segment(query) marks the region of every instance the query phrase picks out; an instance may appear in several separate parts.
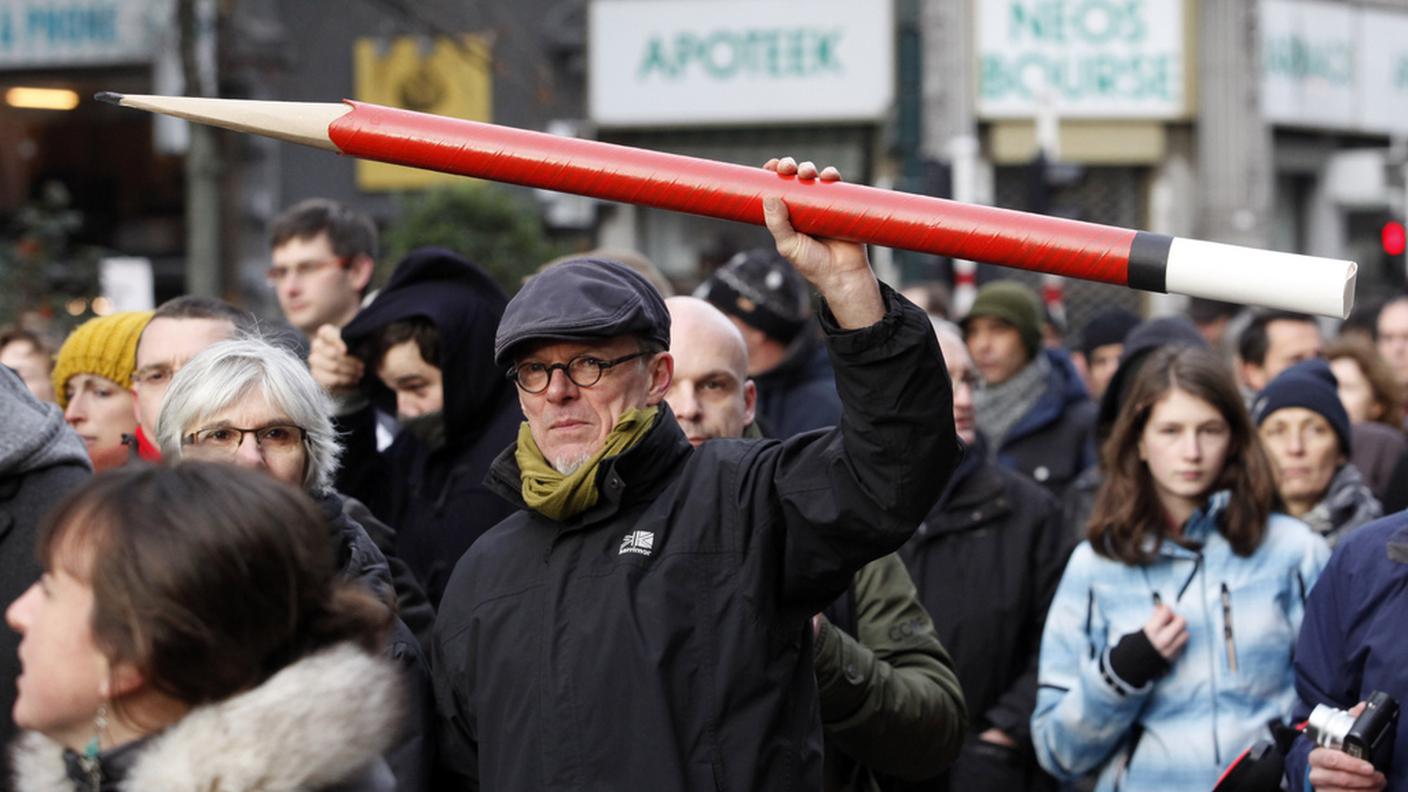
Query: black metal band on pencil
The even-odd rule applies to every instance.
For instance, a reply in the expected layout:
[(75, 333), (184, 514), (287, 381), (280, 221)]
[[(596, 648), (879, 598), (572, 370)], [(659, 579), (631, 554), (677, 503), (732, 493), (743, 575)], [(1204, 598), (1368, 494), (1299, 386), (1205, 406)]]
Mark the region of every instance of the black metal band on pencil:
[(1127, 285), (1131, 288), (1160, 293), (1167, 293), (1167, 274), (1169, 254), (1174, 238), (1168, 235), (1141, 231), (1134, 236), (1129, 253), (1127, 275)]

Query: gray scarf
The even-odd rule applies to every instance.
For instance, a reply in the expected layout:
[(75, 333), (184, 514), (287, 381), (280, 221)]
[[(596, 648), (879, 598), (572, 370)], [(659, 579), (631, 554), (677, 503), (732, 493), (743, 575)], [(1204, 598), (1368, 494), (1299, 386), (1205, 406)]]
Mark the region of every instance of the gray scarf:
[(1352, 530), (1383, 515), (1382, 506), (1365, 483), (1358, 469), (1353, 464), (1345, 463), (1336, 473), (1320, 502), (1299, 518), (1329, 542), (1332, 547)]
[(1045, 384), (1051, 372), (1051, 364), (1044, 353), (1039, 352), (1033, 361), (1008, 380), (998, 385), (986, 385), (974, 394), (975, 418), (979, 430), (989, 439), (989, 458), (995, 458), (1008, 433), (1038, 400), (1045, 389)]

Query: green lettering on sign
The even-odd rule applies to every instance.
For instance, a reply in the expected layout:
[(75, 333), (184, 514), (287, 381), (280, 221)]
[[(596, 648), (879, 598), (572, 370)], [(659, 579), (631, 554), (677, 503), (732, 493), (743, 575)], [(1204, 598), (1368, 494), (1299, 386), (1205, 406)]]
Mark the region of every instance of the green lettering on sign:
[(652, 37), (647, 41), (637, 69), (637, 78), (642, 81), (652, 79), (677, 80), (694, 74), (716, 81), (726, 81), (740, 77), (761, 78), (807, 78), (841, 73), (845, 70), (839, 56), (843, 31), (806, 28), (741, 30), (719, 29), (702, 34), (680, 33), (672, 39), (661, 36)]
[(1298, 81), (1317, 79), (1324, 80), (1337, 87), (1349, 87), (1355, 82), (1355, 61), (1353, 47), (1349, 42), (1312, 42), (1300, 36), (1292, 35), (1271, 39), (1265, 43), (1263, 57), (1263, 69), (1269, 75), (1275, 75)]
[(1078, 56), (1062, 56), (1033, 52), (1024, 52), (1011, 56), (988, 54), (980, 60), (979, 89), (983, 100), (1034, 102), (1040, 100), (1043, 89), (1050, 87), (1058, 99), (1071, 104), (1129, 101), (1172, 103), (1181, 99), (1182, 93), (1178, 55), (1174, 53), (1156, 53), (1129, 55), (1101, 53)]
[(1045, 44), (1069, 44), (1099, 45), (1113, 42), (1137, 43), (1144, 41), (1148, 34), (1146, 0), (1010, 0), (1007, 16), (1008, 40), (1014, 44), (1024, 40)]

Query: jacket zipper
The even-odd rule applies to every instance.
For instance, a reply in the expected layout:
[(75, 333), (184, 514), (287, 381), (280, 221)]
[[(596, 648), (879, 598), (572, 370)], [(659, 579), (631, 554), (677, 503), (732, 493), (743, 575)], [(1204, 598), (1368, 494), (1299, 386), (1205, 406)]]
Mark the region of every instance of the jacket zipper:
[[(1218, 767), (1222, 766), (1218, 733), (1218, 701), (1217, 678), (1215, 667), (1215, 650), (1210, 640), (1208, 650), (1211, 714), (1211, 735), (1213, 742), (1215, 762)], [(1199, 581), (1204, 618), (1207, 622), (1211, 621), (1206, 593), (1207, 575), (1198, 575)], [(1201, 568), (1203, 556), (1199, 551), (1196, 561), (1197, 568)]]
[(1223, 630), (1228, 667), (1231, 673), (1237, 673), (1238, 667), (1232, 620), (1232, 610), (1230, 592), (1227, 585), (1224, 581), (1221, 585), (1221, 601), (1223, 613), (1224, 626)]

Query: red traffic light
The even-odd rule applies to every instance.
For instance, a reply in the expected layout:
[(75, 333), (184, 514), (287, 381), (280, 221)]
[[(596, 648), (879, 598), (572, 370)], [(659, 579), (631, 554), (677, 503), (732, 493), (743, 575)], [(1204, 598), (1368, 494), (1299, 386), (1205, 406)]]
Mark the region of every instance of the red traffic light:
[(1403, 255), (1408, 246), (1408, 233), (1405, 229), (1404, 223), (1396, 220), (1391, 220), (1384, 223), (1381, 229), (1381, 242), (1384, 253), (1390, 256), (1396, 256)]

